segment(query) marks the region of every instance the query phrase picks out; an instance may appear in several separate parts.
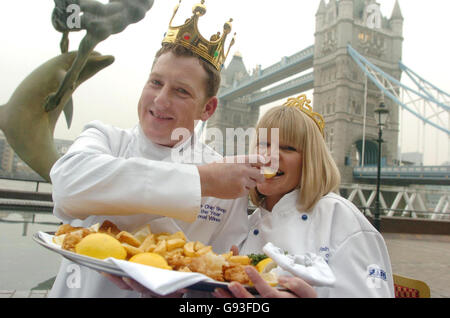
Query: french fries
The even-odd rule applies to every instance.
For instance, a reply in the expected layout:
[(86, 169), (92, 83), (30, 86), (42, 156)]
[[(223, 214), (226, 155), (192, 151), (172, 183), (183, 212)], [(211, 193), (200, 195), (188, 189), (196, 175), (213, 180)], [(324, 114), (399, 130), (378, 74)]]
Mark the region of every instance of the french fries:
[(170, 266), (174, 270), (186, 272), (197, 272), (202, 273), (218, 281), (237, 281), (247, 285), (250, 281), (244, 270), (245, 266), (250, 265), (250, 258), (245, 255), (234, 256), (230, 250), (230, 252), (218, 255), (213, 251), (212, 246), (206, 245), (199, 241), (188, 241), (183, 232), (169, 233), (165, 232), (161, 233), (152, 233), (150, 226), (146, 225), (141, 229), (133, 233), (121, 230), (113, 223), (109, 221), (105, 221), (101, 226), (97, 224), (86, 229), (80, 228), (73, 228), (69, 225), (62, 225), (58, 230), (54, 237), (53, 241), (64, 249), (75, 251), (75, 245), (84, 237), (92, 233), (100, 232), (108, 234), (114, 237), (120, 242), (127, 252), (127, 260), (136, 255), (142, 253), (156, 253), (164, 257)]

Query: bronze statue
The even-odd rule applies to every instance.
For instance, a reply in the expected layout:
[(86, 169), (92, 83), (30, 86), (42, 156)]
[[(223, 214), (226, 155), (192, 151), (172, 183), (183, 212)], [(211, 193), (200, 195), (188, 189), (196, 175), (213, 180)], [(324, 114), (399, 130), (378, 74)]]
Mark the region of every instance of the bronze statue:
[[(114, 62), (113, 56), (103, 56), (93, 51), (96, 45), (110, 36), (124, 30), (129, 24), (137, 22), (142, 19), (153, 4), (153, 0), (112, 0), (107, 4), (89, 0), (54, 0), (55, 6), (52, 17), (53, 27), (64, 35), (60, 45), (62, 54), (46, 62), (35, 70), (19, 85), (6, 105), (0, 106), (0, 127), (3, 131), (10, 145), (19, 157), (48, 182), (51, 182), (49, 174), (51, 168), (59, 156), (53, 141), (53, 136), (56, 123), (63, 110), (69, 128), (71, 123), (73, 107), (71, 96), (79, 85), (100, 71)], [(77, 52), (68, 53), (68, 35), (70, 31), (86, 30), (87, 32), (80, 44)], [(70, 5), (77, 5), (83, 14), (80, 19), (80, 26), (72, 29), (66, 25), (69, 14), (66, 8)]]
[[(64, 53), (68, 45), (66, 45), (68, 32), (75, 31), (82, 29), (87, 31), (79, 46), (79, 50), (76, 58), (72, 66), (67, 73), (57, 92), (49, 95), (47, 99), (44, 107), (46, 111), (50, 111), (57, 107), (60, 102), (63, 95), (68, 91), (73, 91), (73, 86), (85, 63), (89, 55), (94, 49), (97, 44), (106, 39), (111, 35), (122, 32), (129, 24), (135, 23), (143, 19), (146, 13), (153, 6), (153, 0), (110, 0), (108, 4), (103, 4), (99, 2), (91, 0), (55, 0), (55, 9), (52, 16), (53, 25), (58, 31), (63, 32), (63, 39), (61, 43), (61, 48)], [(83, 14), (80, 18), (80, 24), (79, 28), (71, 28), (67, 22), (69, 15), (66, 8), (71, 4), (79, 6), (80, 10)]]

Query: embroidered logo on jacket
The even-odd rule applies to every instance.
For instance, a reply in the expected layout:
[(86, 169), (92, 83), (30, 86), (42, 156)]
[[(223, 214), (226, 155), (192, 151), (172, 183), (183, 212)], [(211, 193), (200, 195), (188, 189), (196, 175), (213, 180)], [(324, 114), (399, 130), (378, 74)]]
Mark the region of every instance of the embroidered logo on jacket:
[(328, 264), (329, 258), (331, 256), (329, 247), (325, 246), (321, 247), (320, 247), (319, 251), (319, 255), (323, 257), (323, 258)]
[(367, 267), (367, 276), (366, 283), (369, 288), (381, 288), (381, 281), (387, 281), (387, 274), (385, 270), (380, 267), (376, 264), (372, 264)]

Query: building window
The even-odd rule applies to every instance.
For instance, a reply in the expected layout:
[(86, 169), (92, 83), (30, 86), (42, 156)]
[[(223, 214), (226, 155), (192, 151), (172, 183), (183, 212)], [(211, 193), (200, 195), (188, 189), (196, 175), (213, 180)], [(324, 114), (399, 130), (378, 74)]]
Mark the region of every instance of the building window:
[(241, 115), (239, 114), (234, 114), (233, 117), (233, 123), (235, 126), (236, 127), (241, 124)]
[(365, 32), (360, 32), (358, 35), (358, 39), (361, 41), (359, 42), (366, 43), (369, 41), (370, 37), (369, 35), (364, 33)]
[(334, 128), (330, 127), (326, 136), (326, 143), (328, 147), (330, 152), (333, 153), (333, 146), (334, 132)]

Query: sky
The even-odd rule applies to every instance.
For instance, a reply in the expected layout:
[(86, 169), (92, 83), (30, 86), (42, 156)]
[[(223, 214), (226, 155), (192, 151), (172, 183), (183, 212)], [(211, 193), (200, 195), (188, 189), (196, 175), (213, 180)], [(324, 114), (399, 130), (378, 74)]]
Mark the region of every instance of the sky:
[[(148, 76), (154, 55), (158, 49), (178, 0), (155, 0), (153, 7), (142, 21), (131, 25), (121, 33), (113, 35), (96, 47), (97, 52), (115, 57), (114, 63), (78, 88), (74, 95), (74, 111), (72, 127), (68, 130), (62, 114), (55, 130), (55, 138), (73, 139), (80, 134), (85, 124), (93, 120), (99, 120), (118, 127), (131, 128), (138, 122), (137, 105), (143, 86)], [(232, 48), (228, 60), (238, 51), (242, 56), (247, 69), (251, 71), (258, 63), (264, 68), (277, 62), (284, 56), (289, 56), (309, 46), (314, 44), (315, 16), (320, 0), (206, 0), (207, 14), (200, 19), (199, 28), (205, 37), (222, 30), (224, 22), (233, 17), (233, 32), (237, 32), (236, 43)], [(60, 33), (54, 30), (50, 19), (54, 4), (52, 0), (24, 0), (20, 1), (2, 1), (0, 8), (0, 73), (2, 85), (0, 85), (0, 105), (5, 104), (21, 81), (39, 65), (59, 54)], [(445, 91), (450, 93), (450, 67), (448, 35), (450, 28), (450, 0), (399, 0), (404, 20), (403, 63), (429, 81)], [(432, 149), (425, 148), (427, 164), (439, 164), (444, 161), (450, 161), (447, 136), (425, 137), (438, 140)], [(174, 21), (174, 25), (180, 25), (190, 16), (192, 7), (199, 0), (183, 0)], [(402, 152), (422, 151), (414, 136), (402, 142)], [(378, 0), (384, 16), (390, 17), (395, 0)], [(84, 32), (70, 34), (70, 50), (76, 50)], [(438, 145), (443, 143), (447, 145), (444, 151)]]

